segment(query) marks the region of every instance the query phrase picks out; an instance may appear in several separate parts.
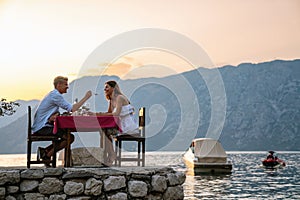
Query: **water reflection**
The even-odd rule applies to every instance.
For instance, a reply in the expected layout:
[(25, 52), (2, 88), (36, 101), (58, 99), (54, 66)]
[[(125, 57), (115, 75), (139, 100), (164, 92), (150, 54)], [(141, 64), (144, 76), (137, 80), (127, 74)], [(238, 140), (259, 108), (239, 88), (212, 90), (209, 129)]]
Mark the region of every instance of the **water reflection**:
[(185, 189), (185, 198), (188, 199), (209, 198), (209, 199), (213, 198), (222, 197), (223, 194), (227, 193), (227, 189), (230, 187), (231, 183), (230, 176), (232, 175), (210, 175), (192, 176), (188, 175), (186, 178), (186, 185), (184, 185)]

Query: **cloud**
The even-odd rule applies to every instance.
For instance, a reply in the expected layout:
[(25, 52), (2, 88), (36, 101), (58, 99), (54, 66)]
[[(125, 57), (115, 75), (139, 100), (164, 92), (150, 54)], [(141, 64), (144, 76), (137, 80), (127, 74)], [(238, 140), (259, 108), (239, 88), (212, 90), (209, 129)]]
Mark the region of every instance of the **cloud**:
[(92, 76), (111, 75), (118, 76), (122, 78), (122, 77), (126, 77), (126, 75), (130, 73), (133, 70), (143, 65), (143, 64), (136, 59), (137, 58), (126, 56), (120, 58), (119, 59), (112, 63), (106, 62), (102, 62), (97, 65), (97, 67), (90, 67), (84, 70), (84, 73), (83, 71), (82, 76)]
[(120, 77), (121, 77), (125, 75), (130, 72), (131, 68), (132, 70), (132, 65), (127, 63), (121, 62), (122, 63), (117, 63), (108, 65), (108, 67), (105, 71), (106, 74), (107, 72), (107, 75), (116, 75)]
[(125, 75), (130, 72), (132, 68), (133, 68), (131, 64), (127, 63), (121, 62), (119, 63), (115, 63), (111, 64), (107, 63), (103, 63), (99, 64), (99, 67), (91, 68), (89, 68), (84, 71), (82, 76), (94, 76), (109, 75), (113, 75), (121, 77)]

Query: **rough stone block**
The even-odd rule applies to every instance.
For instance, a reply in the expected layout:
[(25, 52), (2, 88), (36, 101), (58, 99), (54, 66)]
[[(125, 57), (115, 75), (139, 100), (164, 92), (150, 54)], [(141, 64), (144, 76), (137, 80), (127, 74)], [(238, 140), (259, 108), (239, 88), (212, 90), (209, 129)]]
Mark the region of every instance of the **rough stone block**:
[(81, 196), (77, 197), (73, 197), (67, 199), (69, 200), (88, 200), (93, 199), (91, 197), (87, 196)]
[(164, 192), (167, 188), (167, 179), (163, 176), (156, 175), (152, 176), (151, 187), (152, 185), (152, 191), (160, 192)]
[(49, 199), (47, 200), (64, 200), (68, 197), (67, 196), (66, 194), (61, 194), (63, 195), (50, 195)]
[(162, 194), (158, 193), (154, 193), (156, 194), (150, 194), (145, 197), (145, 200), (159, 200), (163, 199), (162, 196)]
[(39, 182), (35, 180), (23, 180), (20, 185), (20, 191), (23, 192), (29, 192), (35, 190), (37, 187), (38, 189), (39, 183)]
[(81, 183), (70, 181), (66, 182), (66, 183), (64, 187), (64, 192), (68, 195), (81, 195), (84, 191), (84, 185)]
[(0, 187), (0, 199), (4, 197), (6, 193), (5, 187)]
[(84, 147), (82, 148), (78, 148), (72, 149), (72, 157), (73, 165), (76, 166), (101, 166), (103, 162), (103, 158), (104, 152), (102, 148), (96, 147), (90, 147), (86, 148)]
[(88, 179), (85, 185), (85, 192), (83, 192), (87, 195), (92, 195), (97, 196), (101, 194), (102, 190), (103, 182), (100, 180), (96, 180), (95, 178), (92, 178)]
[(106, 199), (111, 200), (127, 200), (128, 198), (126, 193), (120, 192), (118, 193), (107, 197), (109, 198)]
[(61, 176), (63, 172), (63, 168), (46, 168), (42, 171), (44, 171), (44, 176)]
[(156, 170), (156, 174), (159, 175), (164, 176), (171, 173), (175, 173), (175, 170), (172, 168), (168, 167), (164, 167), (162, 168), (157, 168)]
[(57, 178), (55, 178), (47, 177), (43, 179), (42, 183), (40, 183), (38, 189), (40, 193), (45, 194), (49, 194), (58, 193), (62, 191), (63, 191), (63, 187), (64, 185), (62, 180), (60, 180)]
[(174, 200), (184, 199), (184, 194), (183, 187), (180, 185), (173, 187), (168, 187), (163, 196), (163, 199)]
[(84, 178), (89, 178), (94, 177), (95, 174), (91, 171), (86, 169), (77, 169), (71, 168), (73, 169), (67, 169), (65, 173), (63, 174), (62, 179), (67, 179)]
[(8, 186), (7, 189), (7, 193), (9, 194), (13, 194), (18, 192), (19, 191), (19, 187), (17, 186)]
[(128, 190), (129, 194), (133, 197), (144, 197), (146, 196), (148, 191), (147, 184), (145, 182), (141, 181), (129, 181), (128, 184)]
[(39, 179), (44, 178), (44, 173), (42, 169), (28, 169), (21, 172), (21, 178), (26, 179)]
[(4, 199), (7, 200), (15, 200), (17, 199), (13, 196), (8, 196)]
[(108, 191), (120, 189), (126, 187), (126, 180), (124, 176), (109, 176), (108, 178), (104, 180), (104, 187), (105, 191)]
[(15, 184), (20, 182), (20, 172), (17, 170), (5, 171), (7, 170), (0, 170), (0, 186), (3, 185), (7, 184), (5, 183)]
[(25, 193), (24, 198), (26, 200), (45, 200), (45, 196), (39, 193)]
[(186, 177), (184, 173), (180, 172), (175, 172), (177, 173), (168, 174), (167, 177), (168, 181), (170, 186), (181, 185), (185, 182)]
[(133, 179), (141, 180), (146, 181), (150, 183), (151, 179), (151, 176), (150, 175), (138, 174), (132, 174), (131, 177)]

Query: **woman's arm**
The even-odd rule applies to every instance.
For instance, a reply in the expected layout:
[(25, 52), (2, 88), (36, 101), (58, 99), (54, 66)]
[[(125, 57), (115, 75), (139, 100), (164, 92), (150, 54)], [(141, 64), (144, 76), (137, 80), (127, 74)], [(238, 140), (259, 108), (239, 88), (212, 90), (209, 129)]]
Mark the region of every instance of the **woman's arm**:
[(110, 113), (106, 112), (107, 113), (101, 112), (95, 113), (96, 115), (97, 116), (111, 116), (114, 114)]
[(112, 113), (112, 104), (110, 99), (108, 109), (107, 113)]
[(118, 95), (116, 101), (116, 105), (115, 110), (116, 111), (112, 112), (111, 101), (109, 107), (108, 112), (104, 113), (96, 113), (97, 116), (107, 116), (111, 115), (118, 116), (120, 114), (123, 104), (124, 100), (124, 96), (122, 95)]
[(108, 107), (108, 111), (106, 112), (89, 112), (88, 115), (105, 116), (107, 116), (112, 115), (112, 113), (111, 104), (112, 106), (111, 101), (110, 99)]
[(102, 112), (96, 113), (96, 116), (109, 116), (113, 115), (112, 112), (112, 104), (110, 99), (109, 103), (108, 110), (106, 113)]
[(93, 113), (90, 112), (91, 115), (102, 116), (112, 116), (110, 115), (118, 116), (120, 113), (125, 100), (126, 100), (124, 96), (122, 95), (118, 95), (116, 101), (116, 109), (113, 113), (112, 111), (111, 102), (110, 100), (109, 105), (108, 112), (104, 113), (103, 112)]

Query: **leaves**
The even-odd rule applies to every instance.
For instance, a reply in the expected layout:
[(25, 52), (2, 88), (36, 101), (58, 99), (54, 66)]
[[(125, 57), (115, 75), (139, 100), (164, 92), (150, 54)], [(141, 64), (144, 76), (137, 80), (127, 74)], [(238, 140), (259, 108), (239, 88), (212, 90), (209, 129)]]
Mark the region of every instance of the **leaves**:
[(16, 107), (18, 107), (21, 105), (17, 102), (12, 101), (8, 102), (6, 99), (2, 98), (0, 102), (0, 116), (9, 115), (11, 115), (16, 112)]

